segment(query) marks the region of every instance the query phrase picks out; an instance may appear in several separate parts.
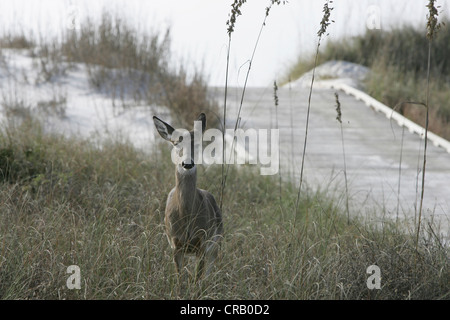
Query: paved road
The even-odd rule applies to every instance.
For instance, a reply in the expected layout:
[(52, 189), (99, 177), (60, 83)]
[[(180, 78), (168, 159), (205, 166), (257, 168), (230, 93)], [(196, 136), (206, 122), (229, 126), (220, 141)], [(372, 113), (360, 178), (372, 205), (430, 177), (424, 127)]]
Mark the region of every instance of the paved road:
[[(408, 132), (389, 119), (344, 92), (338, 92), (342, 111), (342, 121), (350, 207), (351, 212), (376, 220), (383, 216), (406, 218), (413, 223), (419, 207), (424, 140), (419, 135)], [(247, 88), (241, 114), (242, 128), (277, 128), (276, 117), (280, 131), (280, 168), (283, 178), (293, 177), (298, 185), (304, 141), (308, 93), (308, 89), (295, 89), (282, 88), (278, 90), (279, 105), (276, 113), (272, 88)], [(304, 184), (314, 188), (321, 188), (338, 197), (341, 205), (345, 207), (344, 160), (340, 125), (336, 118), (334, 89), (313, 89), (309, 127), (304, 169)], [(424, 205), (423, 215), (429, 220), (433, 219), (441, 224), (441, 233), (448, 237), (450, 214), (450, 154), (443, 149), (428, 143)], [(229, 122), (228, 127), (234, 126), (241, 94), (241, 89), (230, 87), (227, 106)], [(212, 89), (213, 94), (221, 104), (223, 101), (223, 89)]]

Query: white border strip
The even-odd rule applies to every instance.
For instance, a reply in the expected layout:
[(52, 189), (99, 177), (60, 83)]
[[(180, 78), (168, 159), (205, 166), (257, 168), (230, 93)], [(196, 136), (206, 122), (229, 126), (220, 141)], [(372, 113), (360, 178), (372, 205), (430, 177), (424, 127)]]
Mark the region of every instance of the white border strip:
[[(335, 89), (343, 91), (347, 94), (354, 96), (358, 100), (363, 101), (367, 106), (372, 107), (375, 111), (384, 113), (387, 118), (395, 120), (400, 127), (405, 126), (410, 132), (418, 134), (423, 140), (425, 133), (425, 129), (400, 114), (367, 94), (344, 83), (332, 82), (324, 82), (319, 85), (322, 87), (326, 87)], [(450, 142), (447, 140), (429, 131), (428, 131), (427, 135), (428, 139), (436, 146), (444, 149), (450, 154)]]

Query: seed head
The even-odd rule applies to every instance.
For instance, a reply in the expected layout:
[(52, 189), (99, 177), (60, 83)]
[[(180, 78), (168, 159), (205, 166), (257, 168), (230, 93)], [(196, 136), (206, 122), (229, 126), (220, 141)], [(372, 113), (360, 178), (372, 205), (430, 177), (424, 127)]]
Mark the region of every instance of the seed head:
[(321, 23), (320, 22), (321, 27), (317, 34), (318, 34), (319, 37), (323, 37), (321, 36), (326, 33), (327, 27), (335, 20), (331, 20), (331, 23), (330, 20), (331, 11), (335, 8), (333, 8), (328, 5), (334, 2), (330, 0), (325, 3), (323, 10), (324, 14)]
[(276, 81), (274, 81), (274, 87), (273, 85), (274, 91), (274, 101), (276, 108), (278, 105), (279, 101), (277, 93), (278, 89), (278, 87)]
[(270, 6), (266, 7), (266, 18), (269, 14), (270, 10), (272, 6), (272, 5), (276, 4), (278, 5), (283, 4), (283, 5), (289, 2), (286, 0), (271, 0), (271, 2)]
[(247, 1), (245, 0), (234, 0), (234, 1), (231, 6), (232, 6), (231, 14), (229, 14), (229, 20), (227, 20), (226, 25), (228, 26), (227, 30), (229, 37), (234, 31), (235, 25), (237, 17), (242, 14), (240, 8), (241, 10), (242, 5)]
[(336, 107), (337, 116), (336, 119), (341, 123), (342, 123), (341, 116), (342, 116), (341, 109), (341, 105), (339, 99), (338, 93), (336, 92), (333, 94), (335, 95)]
[(429, 12), (427, 15), (427, 38), (431, 41), (434, 37), (436, 32), (440, 29), (442, 23), (438, 23), (438, 11), (437, 9), (441, 7), (439, 6), (436, 7), (434, 3), (435, 3), (436, 0), (429, 0), (429, 4), (425, 6), (428, 8)]

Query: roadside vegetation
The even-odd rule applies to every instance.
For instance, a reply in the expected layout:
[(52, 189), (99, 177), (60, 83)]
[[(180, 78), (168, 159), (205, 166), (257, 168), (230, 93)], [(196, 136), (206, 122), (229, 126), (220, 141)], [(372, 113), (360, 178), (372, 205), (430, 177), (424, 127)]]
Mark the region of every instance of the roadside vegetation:
[[(216, 195), (223, 193), (224, 238), (218, 263), (212, 274), (198, 282), (177, 279), (171, 251), (164, 230), (163, 217), (166, 198), (174, 183), (174, 170), (168, 146), (164, 144), (147, 151), (137, 150), (130, 141), (113, 139), (97, 142), (47, 132), (32, 113), (20, 121), (2, 123), (0, 129), (0, 299), (450, 299), (450, 250), (435, 225), (429, 224), (418, 230), (415, 226), (389, 220), (376, 224), (357, 213), (349, 215), (339, 205), (340, 201), (327, 195), (326, 190), (313, 191), (304, 186), (301, 194), (294, 181), (283, 181), (277, 176), (261, 176), (254, 166), (227, 167), (226, 188), (220, 178), (224, 170), (219, 166), (199, 167), (198, 185)], [(39, 81), (55, 81), (76, 64), (85, 65), (93, 88), (122, 101), (122, 95), (128, 94), (151, 103), (159, 99), (168, 106), (180, 124), (192, 119), (191, 115), (208, 109), (214, 119), (217, 105), (207, 99), (207, 87), (201, 73), (189, 77), (182, 69), (174, 70), (168, 64), (170, 33), (140, 38), (120, 21), (105, 16), (99, 27), (88, 23), (77, 33), (65, 35), (62, 41), (42, 42), (24, 37), (3, 36), (0, 49), (26, 50), (36, 58), (36, 68), (42, 72)], [(72, 265), (80, 266), (81, 289), (69, 289), (67, 268)], [(370, 289), (368, 267), (377, 265), (381, 270), (380, 289)], [(20, 107), (20, 97), (11, 97), (7, 108)]]
[[(414, 230), (405, 233), (404, 227), (393, 222), (384, 222), (382, 228), (362, 218), (348, 220), (338, 205), (323, 192), (303, 192), (299, 205), (298, 216), (294, 218), (297, 192), (292, 184), (284, 182), (281, 200), (274, 188), (279, 182), (276, 176), (261, 176), (254, 167), (231, 168), (225, 192), (224, 216), (225, 236), (218, 264), (210, 276), (197, 284), (189, 280), (178, 282), (163, 224), (165, 200), (174, 182), (173, 168), (168, 147), (162, 144), (159, 151), (150, 155), (134, 149), (127, 141), (107, 141), (100, 147), (89, 142), (43, 133), (39, 123), (33, 121), (16, 128), (1, 129), (0, 167), (0, 298), (5, 299), (292, 299), (448, 299), (450, 292), (449, 248), (444, 246), (433, 226), (423, 228), (420, 242), (416, 251)], [(212, 166), (199, 172), (199, 185), (217, 195), (220, 189), (220, 167)], [(69, 276), (66, 272), (69, 265), (79, 265), (81, 275), (81, 290), (69, 290), (65, 284)], [(381, 290), (369, 290), (367, 267), (377, 265), (381, 270)]]

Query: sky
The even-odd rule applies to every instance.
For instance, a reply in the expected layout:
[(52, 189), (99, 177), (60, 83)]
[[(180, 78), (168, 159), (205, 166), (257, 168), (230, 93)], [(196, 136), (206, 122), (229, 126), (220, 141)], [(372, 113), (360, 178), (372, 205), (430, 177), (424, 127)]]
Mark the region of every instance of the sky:
[[(30, 32), (39, 37), (54, 37), (60, 35), (62, 30), (78, 26), (88, 17), (95, 21), (106, 11), (122, 17), (139, 31), (150, 32), (163, 32), (170, 26), (174, 66), (181, 63), (191, 70), (202, 69), (211, 86), (223, 86), (225, 82), (226, 59), (228, 46), (227, 22), (233, 0), (58, 0), (0, 0), (0, 32)], [(249, 75), (248, 86), (272, 86), (274, 80), (280, 80), (299, 56), (311, 54), (317, 45), (317, 32), (323, 15), (322, 11), (325, 1), (289, 0), (287, 4), (273, 7), (262, 30)], [(328, 28), (329, 35), (324, 39), (322, 45), (329, 39), (336, 39), (361, 34), (369, 28), (385, 29), (404, 24), (411, 24), (426, 27), (427, 0), (335, 0), (330, 6), (335, 8), (331, 13), (331, 19), (335, 21)], [(242, 16), (238, 17), (230, 48), (229, 86), (243, 86), (251, 57), (265, 16), (265, 10), (270, 0), (249, 0), (242, 6)], [(449, 15), (449, 0), (438, 0), (436, 5), (440, 5), (440, 17)]]

